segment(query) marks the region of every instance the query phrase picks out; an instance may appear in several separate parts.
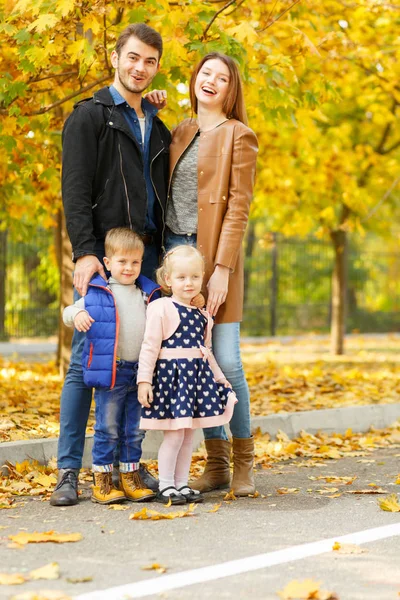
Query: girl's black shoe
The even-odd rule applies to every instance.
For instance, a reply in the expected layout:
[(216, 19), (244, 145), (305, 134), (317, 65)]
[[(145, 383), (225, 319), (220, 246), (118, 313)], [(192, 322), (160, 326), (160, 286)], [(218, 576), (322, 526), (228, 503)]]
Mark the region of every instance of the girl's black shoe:
[[(167, 504), (171, 501), (171, 505), (181, 505), (186, 504), (186, 496), (178, 492), (175, 487), (169, 486), (161, 490), (157, 493), (154, 500), (161, 503)], [(169, 495), (163, 493), (168, 490), (174, 490)]]
[(204, 500), (204, 496), (198, 491), (193, 489), (186, 485), (178, 489), (178, 493), (179, 492), (186, 498), (186, 502), (189, 503), (202, 503)]

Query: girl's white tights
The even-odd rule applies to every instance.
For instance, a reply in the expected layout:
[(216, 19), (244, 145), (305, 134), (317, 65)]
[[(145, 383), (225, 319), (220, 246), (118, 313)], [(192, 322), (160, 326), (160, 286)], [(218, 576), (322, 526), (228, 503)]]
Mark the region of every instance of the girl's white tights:
[(159, 450), (158, 455), (159, 489), (162, 490), (167, 487), (172, 486), (178, 489), (183, 486), (187, 485), (191, 461), (192, 454), (194, 430), (190, 429), (181, 429), (172, 431), (164, 431), (164, 438)]

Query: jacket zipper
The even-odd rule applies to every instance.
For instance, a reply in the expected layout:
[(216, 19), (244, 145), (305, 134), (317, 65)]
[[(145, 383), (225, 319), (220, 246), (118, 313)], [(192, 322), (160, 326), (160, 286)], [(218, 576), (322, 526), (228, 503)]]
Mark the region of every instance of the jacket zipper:
[(162, 224), (163, 222), (162, 237), (161, 245), (163, 248), (163, 237), (165, 225), (165, 212), (160, 199), (158, 195), (157, 190), (152, 177), (152, 169), (154, 160), (165, 150), (165, 149), (164, 145), (156, 155), (155, 155), (151, 161), (150, 166), (150, 178), (155, 194), (156, 197), (159, 203), (162, 213)]
[[(174, 173), (179, 161), (183, 154), (193, 141), (196, 135), (197, 135), (197, 131), (182, 151), (179, 158), (176, 162), (173, 170), (170, 176), (168, 186), (166, 204), (165, 213), (167, 210), (168, 204), (170, 196), (170, 192), (172, 180)], [(166, 225), (165, 220), (163, 220), (162, 240), (161, 241), (162, 249), (165, 254), (164, 239), (165, 229)]]
[(130, 214), (130, 204), (128, 192), (125, 177), (123, 172), (122, 157), (121, 146), (120, 144), (118, 145), (120, 157), (120, 169), (123, 180), (125, 191), (127, 203), (127, 208), (129, 223), (130, 229), (133, 229)]

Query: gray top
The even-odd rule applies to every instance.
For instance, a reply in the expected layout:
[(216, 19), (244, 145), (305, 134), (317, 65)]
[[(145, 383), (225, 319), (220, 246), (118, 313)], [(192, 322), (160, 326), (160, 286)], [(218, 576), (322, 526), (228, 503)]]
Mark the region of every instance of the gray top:
[[(117, 356), (122, 359), (133, 362), (138, 360), (141, 346), (144, 336), (146, 313), (146, 309), (145, 304), (141, 290), (134, 284), (130, 285), (121, 284), (111, 277), (108, 283), (109, 287), (114, 295), (120, 321), (117, 351)], [(80, 312), (85, 309), (85, 299), (83, 297), (74, 304), (65, 308), (63, 314), (63, 321), (68, 326), (73, 326), (75, 316)]]
[(171, 184), (171, 195), (168, 204), (166, 220), (166, 224), (171, 231), (176, 234), (186, 234), (197, 233), (197, 227), (198, 215), (197, 211), (198, 191), (198, 158), (199, 136), (196, 135), (191, 143), (182, 155), (175, 168)]

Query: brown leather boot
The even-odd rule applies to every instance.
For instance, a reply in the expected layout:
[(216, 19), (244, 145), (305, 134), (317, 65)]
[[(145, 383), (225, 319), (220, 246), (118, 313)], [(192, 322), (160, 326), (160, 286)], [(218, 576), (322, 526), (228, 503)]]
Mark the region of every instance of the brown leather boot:
[(203, 474), (196, 480), (189, 482), (190, 487), (201, 492), (207, 492), (224, 488), (229, 488), (230, 482), (230, 464), (231, 442), (220, 439), (209, 439), (205, 441), (207, 453), (207, 462)]
[(232, 483), (231, 488), (235, 496), (246, 496), (250, 494), (254, 494), (256, 490), (254, 480), (254, 473), (253, 469), (254, 465), (254, 437), (249, 438), (233, 438), (233, 463), (234, 465)]
[(93, 472), (94, 485), (92, 487), (92, 496), (91, 498), (92, 502), (103, 504), (109, 504), (123, 502), (126, 498), (124, 492), (116, 489), (113, 485), (112, 480), (112, 472)]

